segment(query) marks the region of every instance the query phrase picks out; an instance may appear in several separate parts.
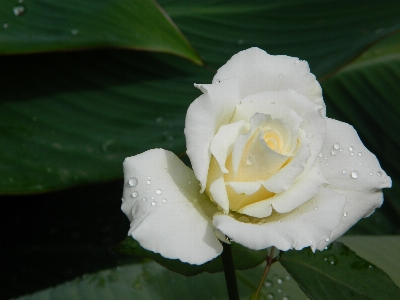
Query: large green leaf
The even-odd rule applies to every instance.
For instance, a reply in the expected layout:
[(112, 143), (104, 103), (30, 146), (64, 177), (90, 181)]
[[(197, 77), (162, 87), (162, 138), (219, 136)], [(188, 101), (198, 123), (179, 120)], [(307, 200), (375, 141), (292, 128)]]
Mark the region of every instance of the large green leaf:
[[(169, 259), (165, 258), (159, 254), (142, 248), (138, 242), (131, 237), (128, 237), (118, 245), (115, 250), (121, 253), (143, 258), (149, 258), (154, 260), (160, 264), (173, 271), (187, 276), (194, 275), (204, 272), (214, 273), (223, 271), (222, 260), (220, 256), (202, 265), (193, 265), (179, 261), (181, 260), (173, 259)], [(237, 243), (232, 243), (231, 246), (234, 265), (235, 269), (242, 270), (252, 268), (262, 263), (265, 259), (268, 252), (265, 250), (258, 251), (249, 249)]]
[(324, 299), (329, 300), (344, 299), (378, 299), (382, 300), (387, 299), (396, 299), (400, 293), (400, 288), (396, 286), (389, 276), (376, 266), (360, 257), (354, 252), (340, 242), (334, 242), (325, 250), (314, 253), (308, 248), (301, 251), (292, 250), (285, 253), (280, 260), (281, 263), (297, 282), (302, 289), (311, 299)]
[(55, 0), (17, 1), (6, 0), (0, 7), (0, 19), (4, 22), (0, 31), (0, 54), (9, 54), (79, 49), (106, 47), (115, 47), (166, 52), (185, 57), (201, 65), (201, 60), (189, 43), (156, 2), (152, 0), (121, 0), (117, 1), (97, 0), (91, 0), (81, 1), (77, 0), (59, 1)]
[[(187, 107), (200, 93), (193, 88), (193, 82), (206, 83), (211, 81), (213, 71), (193, 65), (181, 59), (166, 55), (117, 50), (103, 50), (89, 52), (53, 53), (0, 58), (2, 83), (0, 110), (0, 142), (2, 146), (0, 150), (0, 194), (32, 193), (58, 189), (86, 183), (107, 180), (122, 176), (121, 165), (124, 158), (154, 147), (162, 147), (178, 153), (184, 153), (185, 145), (183, 134), (184, 117)], [(208, 2), (180, 1), (161, 2), (208, 64), (214, 67), (224, 64), (229, 57), (239, 50), (250, 46), (259, 46), (274, 54), (291, 54), (310, 60), (313, 73), (325, 75), (350, 59), (371, 43), (398, 28), (400, 21), (397, 17), (399, 8), (390, 1), (366, 2), (330, 1), (285, 1), (267, 2), (254, 0), (245, 2), (239, 1), (216, 1)], [(28, 17), (29, 9), (27, 1), (27, 13), (16, 19)]]
[[(213, 274), (204, 273), (193, 277), (186, 277), (168, 270), (154, 263), (147, 263), (131, 265), (103, 271), (95, 274), (87, 275), (65, 284), (29, 295), (18, 298), (18, 300), (91, 300), (107, 300), (111, 299), (120, 300), (137, 300), (160, 299), (165, 300), (174, 299), (193, 299), (228, 300), (224, 277), (223, 273)], [(272, 269), (271, 273), (262, 292), (268, 299), (275, 294), (290, 299), (306, 299), (306, 297), (284, 269), (276, 263)], [(247, 300), (257, 287), (264, 265), (251, 270), (237, 271), (240, 299)]]

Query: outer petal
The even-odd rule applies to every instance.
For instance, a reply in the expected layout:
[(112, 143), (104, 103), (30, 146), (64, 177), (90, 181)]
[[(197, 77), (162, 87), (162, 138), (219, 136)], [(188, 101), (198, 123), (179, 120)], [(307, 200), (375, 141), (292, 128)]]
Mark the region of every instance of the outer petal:
[(207, 205), (210, 201), (204, 194), (200, 194), (198, 183), (191, 169), (187, 167), (171, 152), (161, 149), (152, 149), (141, 154), (125, 159), (124, 164), (125, 187), (123, 197), (122, 210), (132, 222), (129, 234), (139, 242), (143, 248), (159, 253), (166, 258), (176, 259), (193, 264), (201, 264), (214, 258), (222, 252), (222, 246), (215, 236), (213, 227), (210, 220), (200, 207), (200, 203)]
[[(387, 188), (391, 186), (391, 180), (381, 168), (377, 159), (362, 143), (353, 127), (345, 123), (327, 118), (327, 126), (326, 137), (320, 159), (322, 171), (324, 175), (331, 184), (327, 187), (347, 196), (347, 201), (344, 211), (344, 216), (339, 227), (335, 229), (331, 236), (331, 240), (338, 238), (351, 227), (361, 218), (369, 216), (376, 208), (381, 206), (383, 199), (382, 188)], [(317, 249), (323, 249), (328, 243), (323, 240)]]
[(298, 60), (298, 58), (283, 56), (273, 56), (258, 48), (251, 48), (235, 54), (224, 66), (219, 69), (214, 77), (213, 82), (229, 78), (237, 78), (240, 86), (241, 99), (251, 94), (267, 90), (272, 91), (292, 89), (305, 96), (325, 109), (325, 105), (322, 99), (322, 91), (320, 86), (314, 75), (310, 73), (310, 70), (307, 62)]
[(342, 217), (344, 207), (346, 200), (345, 196), (328, 189), (321, 188), (320, 192), (313, 198), (292, 212), (285, 214), (274, 214), (262, 221), (266, 223), (260, 225), (240, 222), (229, 216), (223, 215), (216, 215), (213, 220), (214, 225), (225, 234), (239, 243), (249, 248), (256, 250), (274, 246), (281, 250), (285, 251), (293, 248), (299, 250), (310, 245), (315, 250), (318, 244), (323, 240), (328, 239), (332, 232), (339, 224)]
[(369, 192), (374, 192), (377, 190), (391, 186), (391, 180), (381, 168), (377, 159), (362, 143), (353, 127), (350, 125), (342, 122), (327, 118), (326, 121), (326, 137), (320, 157), (322, 172), (330, 184), (329, 188), (336, 189)]
[(221, 83), (209, 85), (195, 85), (202, 90), (204, 94), (199, 97), (189, 106), (186, 117), (184, 134), (185, 132), (187, 147), (187, 153), (189, 157), (195, 174), (201, 184), (201, 193), (205, 188), (207, 178), (208, 168), (211, 156), (209, 148), (211, 140), (220, 126), (228, 123), (234, 111), (235, 107), (240, 101), (239, 87), (236, 79), (222, 81)]

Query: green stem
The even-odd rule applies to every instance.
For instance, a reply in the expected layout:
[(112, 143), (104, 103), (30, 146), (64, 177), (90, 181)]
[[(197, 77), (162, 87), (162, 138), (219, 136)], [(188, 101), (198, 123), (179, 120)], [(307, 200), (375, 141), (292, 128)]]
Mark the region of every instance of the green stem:
[(267, 258), (267, 264), (261, 279), (259, 285), (255, 294), (253, 295), (254, 299), (258, 299), (258, 296), (260, 292), (266, 277), (271, 266), (271, 265), (277, 260), (273, 258), (273, 254), (275, 249), (272, 245), (269, 256)]
[(226, 243), (222, 243), (223, 246), (222, 259), (224, 271), (226, 283), (229, 297), (229, 300), (239, 300), (239, 296), (237, 282), (236, 275), (233, 262), (231, 247), (231, 245)]

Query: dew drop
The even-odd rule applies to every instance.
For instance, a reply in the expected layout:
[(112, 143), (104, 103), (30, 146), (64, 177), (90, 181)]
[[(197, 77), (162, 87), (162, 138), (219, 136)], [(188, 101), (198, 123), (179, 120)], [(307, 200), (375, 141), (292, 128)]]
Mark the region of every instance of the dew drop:
[(151, 184), (151, 180), (147, 180), (146, 182), (148, 185)]
[(340, 148), (340, 144), (339, 143), (335, 143), (333, 146), (334, 149), (338, 150)]
[(239, 39), (237, 42), (238, 45), (242, 45), (244, 42), (244, 40), (243, 39)]
[(157, 206), (157, 202), (156, 201), (152, 201), (151, 204), (153, 207)]
[(133, 177), (131, 178), (130, 178), (128, 182), (129, 186), (134, 187), (136, 186), (138, 182), (137, 178)]
[(265, 285), (265, 287), (269, 288), (273, 286), (273, 283), (271, 281), (267, 280), (264, 285)]
[(155, 192), (157, 195), (161, 195), (162, 191), (161, 189), (157, 189)]
[(377, 176), (382, 176), (382, 172), (380, 171), (378, 171), (377, 174)]
[(311, 132), (307, 134), (307, 138), (311, 139), (313, 136)]
[(282, 283), (283, 285), (283, 280), (280, 278), (278, 278), (277, 281), (277, 283), (281, 285)]
[(162, 200), (162, 204), (163, 202), (165, 204), (167, 201), (166, 197), (165, 199), (164, 197)]
[(299, 60), (295, 60), (294, 63), (295, 64), (299, 64), (300, 61)]
[(329, 164), (330, 163), (326, 162), (325, 165), (328, 166)]
[(334, 155), (332, 156), (336, 155), (336, 151), (335, 150), (332, 150), (330, 151), (331, 155)]
[(343, 150), (344, 149), (340, 148), (339, 151), (342, 152)]
[(323, 154), (321, 152), (318, 156), (321, 158), (322, 158)]
[(250, 222), (249, 221), (248, 217), (244, 216), (242, 216), (238, 219), (240, 222), (246, 223)]
[(346, 174), (347, 173), (345, 169), (343, 169), (342, 172), (344, 174)]
[(351, 152), (350, 155), (353, 156), (354, 154), (355, 153)]
[(360, 166), (363, 164), (361, 162), (357, 164)]
[(247, 165), (253, 165), (254, 163), (254, 158), (250, 155), (248, 156), (247, 157), (246, 161)]
[(6, 29), (10, 26), (9, 25), (8, 23), (3, 23), (3, 28)]
[(71, 29), (70, 33), (71, 33), (72, 36), (77, 36), (79, 34), (79, 30), (77, 29)]
[(350, 173), (350, 177), (354, 179), (357, 179), (359, 175), (357, 171), (353, 171)]
[(147, 202), (147, 198), (145, 196), (142, 200), (143, 202)]
[(314, 210), (317, 210), (318, 208), (318, 206), (314, 207)]
[(122, 196), (121, 201), (124, 202), (125, 200), (124, 196), (123, 198)]
[(137, 198), (139, 195), (140, 194), (136, 191), (134, 191), (131, 195), (132, 198)]
[(368, 174), (371, 176), (373, 176), (373, 173), (371, 172)]
[(309, 220), (305, 219), (304, 222), (307, 223), (308, 221)]
[(283, 78), (283, 74), (281, 74), (280, 73), (279, 78)]
[(279, 293), (282, 293), (282, 289), (278, 288), (280, 289), (277, 289), (278, 294)]
[(360, 158), (362, 156), (362, 152), (358, 152), (357, 156), (358, 155)]
[(328, 242), (330, 241), (330, 238), (325, 238), (325, 241)]
[(347, 149), (352, 152), (353, 151), (353, 147), (351, 146)]
[(344, 218), (345, 217), (347, 217), (347, 212), (345, 210), (343, 213)]
[(128, 204), (131, 205), (131, 202), (129, 200)]
[(157, 117), (156, 119), (156, 123), (161, 123), (163, 121), (163, 117)]
[(21, 5), (20, 5), (13, 7), (13, 13), (15, 16), (19, 16), (23, 15), (26, 11), (26, 10), (25, 6)]
[(169, 170), (166, 168), (164, 168), (164, 171), (167, 172)]
[(284, 296), (283, 295), (282, 300), (290, 300), (290, 297), (286, 296)]

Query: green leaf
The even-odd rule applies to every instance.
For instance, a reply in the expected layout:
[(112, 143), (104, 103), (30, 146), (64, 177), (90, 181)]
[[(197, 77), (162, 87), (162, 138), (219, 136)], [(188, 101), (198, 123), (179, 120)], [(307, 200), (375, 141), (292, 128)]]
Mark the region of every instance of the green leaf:
[[(2, 93), (0, 104), (0, 143), (8, 147), (0, 147), (0, 194), (17, 194), (42, 192), (122, 177), (121, 165), (124, 158), (155, 147), (166, 148), (180, 155), (185, 149), (185, 141), (183, 137), (184, 120), (187, 107), (200, 94), (192, 84), (210, 82), (214, 72), (194, 65), (172, 56), (120, 50), (100, 50), (70, 53), (54, 53), (0, 57)], [(366, 47), (399, 27), (400, 22), (398, 18), (400, 7), (389, 1), (361, 3), (342, 1), (281, 1), (269, 2), (252, 0), (248, 1), (215, 1), (196, 3), (189, 1), (166, 1), (162, 3), (208, 64), (215, 68), (223, 65), (230, 56), (242, 49), (257, 45), (273, 54), (286, 54), (310, 60), (312, 72), (321, 75), (327, 74), (358, 54)], [(22, 21), (29, 18), (30, 6), (44, 3), (26, 1), (26, 14), (17, 17), (12, 14), (12, 7), (5, 9), (12, 19), (21, 22), (20, 32), (25, 32), (29, 24)], [(81, 30), (78, 35), (70, 38), (82, 38), (84, 42), (91, 42)], [(51, 5), (53, 15), (63, 14)], [(12, 29), (14, 22), (6, 20), (10, 26), (2, 32)], [(118, 30), (118, 34), (128, 34), (126, 30)], [(106, 23), (97, 24), (101, 30)], [(100, 18), (102, 14), (96, 14), (94, 19)], [(142, 5), (140, 0), (134, 5)]]
[(318, 77), (327, 75), (358, 55), (373, 43), (400, 28), (400, 6), (395, 2), (387, 0), (377, 2), (373, 1), (297, 0), (274, 0), (270, 1), (258, 0), (245, 1), (237, 0), (230, 1), (220, 0), (199, 1), (195, 0), (182, 1), (178, 0), (159, 0), (160, 4), (182, 30), (207, 63), (217, 69), (234, 54), (241, 50), (256, 46), (261, 48), (272, 54), (279, 55), (283, 54), (298, 57), (309, 62), (313, 73)]
[[(193, 277), (187, 277), (170, 271), (153, 262), (148, 262), (102, 271), (96, 274), (86, 275), (71, 282), (32, 294), (18, 298), (18, 300), (57, 300), (61, 299), (86, 300), (107, 300), (111, 299), (122, 300), (161, 299), (165, 300), (172, 299), (208, 299), (221, 300), (228, 299), (223, 273), (213, 274), (204, 273)], [(263, 288), (262, 293), (267, 294), (276, 293), (294, 299), (305, 299), (304, 295), (287, 273), (281, 266), (275, 265), (271, 276), (269, 289)], [(240, 299), (247, 300), (255, 289), (263, 270), (263, 266), (251, 270), (237, 271), (240, 294)], [(280, 284), (275, 282), (279, 279)]]
[(88, 0), (84, 1), (74, 0), (65, 1), (49, 0), (41, 0), (33, 1), (27, 0), (18, 4), (16, 1), (7, 1), (0, 6), (0, 19), (4, 22), (0, 31), (0, 54), (9, 54), (67, 50), (106, 47), (114, 47), (167, 52), (187, 58), (201, 65), (201, 60), (190, 44), (157, 3), (152, 0), (121, 0), (117, 1), (97, 0)]
[(292, 250), (285, 253), (280, 260), (281, 263), (297, 282), (303, 291), (312, 299), (382, 299), (396, 299), (400, 292), (400, 289), (394, 283), (389, 276), (376, 266), (372, 264), (360, 257), (354, 252), (340, 242), (334, 242), (325, 250), (314, 253), (308, 248), (301, 251)]
[[(175, 272), (189, 276), (198, 274), (202, 272), (210, 272), (208, 273), (222, 272), (223, 268), (221, 256), (218, 257), (202, 265), (193, 265), (182, 262), (177, 259), (169, 259), (165, 258), (159, 254), (142, 248), (138, 242), (131, 237), (128, 237), (114, 248), (115, 250), (121, 253), (136, 256), (143, 258), (149, 258), (154, 260), (161, 265)], [(232, 243), (231, 246), (235, 269), (242, 270), (252, 268), (262, 263), (265, 259), (267, 254), (266, 250), (255, 251), (236, 243)]]

